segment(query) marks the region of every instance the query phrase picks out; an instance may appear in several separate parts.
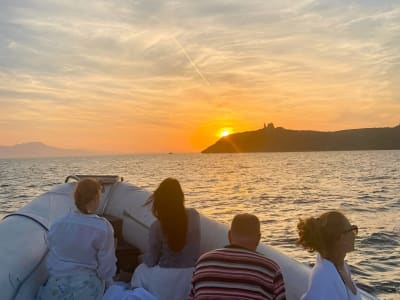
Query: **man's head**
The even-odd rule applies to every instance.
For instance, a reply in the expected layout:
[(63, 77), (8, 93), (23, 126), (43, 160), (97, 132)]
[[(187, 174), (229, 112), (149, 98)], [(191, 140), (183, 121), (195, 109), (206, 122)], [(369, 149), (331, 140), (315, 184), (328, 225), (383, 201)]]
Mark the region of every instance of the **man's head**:
[(245, 213), (243, 214), (239, 214), (234, 217), (232, 221), (231, 226), (228, 237), (231, 244), (239, 246), (246, 248), (250, 250), (256, 250), (260, 240), (261, 235), (260, 230), (260, 224), (259, 219), (254, 215)]

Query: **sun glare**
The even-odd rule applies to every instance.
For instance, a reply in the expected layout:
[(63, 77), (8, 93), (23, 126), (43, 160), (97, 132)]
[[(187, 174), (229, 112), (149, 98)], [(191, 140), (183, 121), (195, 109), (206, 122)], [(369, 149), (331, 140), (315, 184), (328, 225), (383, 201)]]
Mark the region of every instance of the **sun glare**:
[(222, 128), (219, 132), (218, 136), (221, 137), (219, 138), (225, 137), (231, 134), (232, 132), (231, 128)]

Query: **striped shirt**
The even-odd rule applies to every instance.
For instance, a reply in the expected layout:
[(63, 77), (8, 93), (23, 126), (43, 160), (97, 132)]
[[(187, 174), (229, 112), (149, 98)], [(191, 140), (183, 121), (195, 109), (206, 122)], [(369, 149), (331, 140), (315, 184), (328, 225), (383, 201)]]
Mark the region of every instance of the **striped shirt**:
[(231, 245), (224, 248), (214, 250), (202, 255), (197, 262), (192, 281), (193, 286), (188, 300), (229, 299), (258, 299), (286, 299), (285, 294), (285, 290), (283, 278), (279, 267), (274, 261), (254, 251)]

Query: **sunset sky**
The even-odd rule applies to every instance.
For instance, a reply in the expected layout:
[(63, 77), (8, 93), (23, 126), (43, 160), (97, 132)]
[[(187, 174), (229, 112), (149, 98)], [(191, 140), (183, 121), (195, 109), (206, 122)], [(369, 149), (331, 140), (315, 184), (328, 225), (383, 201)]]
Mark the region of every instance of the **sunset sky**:
[(397, 126), (400, 122), (400, 1), (371, 0), (347, 1), (279, 0), (258, 1), (178, 0), (173, 1), (151, 0), (78, 1), (70, 0), (50, 1), (1, 0), (0, 5), (0, 145), (40, 141), (52, 146), (133, 153), (154, 152), (199, 152), (216, 141), (224, 130), (235, 132), (255, 130), (270, 122), (289, 129), (307, 129), (327, 131), (355, 128)]

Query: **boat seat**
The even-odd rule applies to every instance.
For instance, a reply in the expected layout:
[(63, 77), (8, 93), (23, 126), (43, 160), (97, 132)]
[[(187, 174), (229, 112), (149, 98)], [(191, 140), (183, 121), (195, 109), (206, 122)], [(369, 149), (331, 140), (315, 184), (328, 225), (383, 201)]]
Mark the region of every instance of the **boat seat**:
[(123, 219), (110, 215), (101, 215), (105, 218), (110, 222), (113, 227), (114, 231), (114, 236), (117, 241), (116, 249), (117, 265), (117, 275), (121, 281), (125, 281), (129, 282), (132, 274), (140, 262), (141, 251), (135, 246), (127, 242), (123, 238), (122, 230), (123, 228)]

